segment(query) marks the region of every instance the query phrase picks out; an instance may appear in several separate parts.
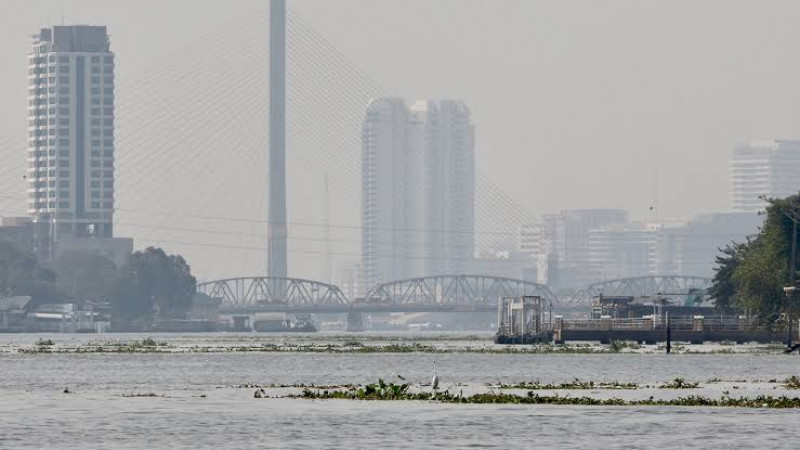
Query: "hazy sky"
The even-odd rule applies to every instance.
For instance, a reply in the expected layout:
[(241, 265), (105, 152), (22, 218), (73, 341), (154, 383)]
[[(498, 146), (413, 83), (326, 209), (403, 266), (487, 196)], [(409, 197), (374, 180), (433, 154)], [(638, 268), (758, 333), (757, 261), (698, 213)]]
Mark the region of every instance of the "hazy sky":
[[(673, 217), (727, 209), (727, 158), (733, 145), (753, 139), (800, 139), (800, 1), (693, 1), (374, 0), (288, 0), (290, 8), (387, 92), (405, 97), (462, 98), (471, 107), (476, 128), (478, 170), (535, 215), (564, 208), (613, 207), (629, 209), (633, 217), (645, 217), (655, 192), (654, 176), (657, 170), (660, 216)], [(181, 51), (201, 61), (196, 73), (222, 74), (231, 61), (215, 63), (227, 51), (217, 36), (240, 33), (267, 10), (267, 1), (127, 0), (1, 0), (0, 5), (0, 165), (11, 166), (24, 159), (28, 37), (40, 27), (61, 22), (107, 24), (118, 61), (119, 109), (131, 105), (116, 125), (121, 135), (147, 134), (147, 118), (161, 113), (169, 125), (185, 132), (180, 118), (168, 119), (166, 111), (177, 108), (178, 100), (159, 104), (157, 99), (186, 92), (198, 103), (199, 93), (163, 64)], [(322, 219), (321, 172), (289, 156), (290, 221), (320, 223)], [(217, 260), (215, 251), (201, 252), (198, 243), (218, 241), (179, 233), (163, 246), (195, 254), (202, 278), (263, 270), (263, 254), (255, 250), (237, 266)], [(258, 191), (266, 184), (223, 169), (225, 158), (199, 176), (206, 184), (232, 179), (226, 195), (204, 196), (202, 216), (233, 214), (213, 205), (230, 203), (237, 190)], [(320, 275), (319, 248), (313, 229), (292, 258), (292, 269), (314, 277)], [(331, 193), (332, 222), (345, 228), (359, 225), (357, 199)], [(24, 196), (24, 184), (0, 180), (1, 214), (24, 213), (12, 197)], [(236, 43), (234, 51), (254, 57), (265, 54), (267, 30), (252, 30), (253, 41)], [(164, 231), (135, 229), (153, 216), (129, 212), (119, 230), (153, 239)], [(351, 230), (338, 252), (337, 265), (356, 259), (358, 231)], [(132, 163), (118, 166), (119, 178), (143, 180), (135, 162), (144, 150), (128, 148)], [(200, 158), (209, 150), (198, 143), (183, 157)], [(204, 132), (213, 137), (213, 123), (191, 131), (203, 143)], [(237, 212), (237, 217), (259, 217), (262, 206)], [(141, 205), (129, 197), (130, 193), (117, 192), (123, 205)], [(235, 260), (233, 244), (226, 241), (219, 248)], [(230, 76), (197, 88), (213, 91)], [(258, 243), (261, 223), (246, 232)], [(149, 73), (159, 83), (142, 81), (139, 73)], [(19, 180), (24, 169), (6, 176)], [(198, 44), (209, 39), (208, 52)]]

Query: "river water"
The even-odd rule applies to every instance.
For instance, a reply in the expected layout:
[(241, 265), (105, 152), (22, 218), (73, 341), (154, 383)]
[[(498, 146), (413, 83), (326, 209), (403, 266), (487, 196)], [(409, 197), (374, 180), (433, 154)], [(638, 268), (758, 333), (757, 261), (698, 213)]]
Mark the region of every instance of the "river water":
[[(737, 395), (798, 395), (773, 381), (800, 374), (800, 358), (773, 353), (743, 354), (560, 354), (424, 353), (199, 352), (153, 353), (27, 354), (16, 351), (42, 338), (28, 335), (0, 335), (0, 448), (61, 448), (65, 449), (150, 448), (190, 449), (199, 448), (541, 448), (546, 447), (573, 448), (800, 448), (800, 439), (796, 430), (800, 411), (728, 408), (527, 406), (505, 405), (445, 405), (427, 402), (366, 402), (334, 400), (254, 399), (252, 388), (234, 387), (245, 383), (272, 385), (369, 383), (381, 378), (396, 381), (399, 375), (416, 384), (430, 382), (434, 358), (444, 389), (480, 391), (488, 384), (534, 381), (553, 383), (580, 380), (632, 382), (651, 386), (679, 377), (705, 385), (691, 394), (716, 397), (724, 390), (736, 389)], [(280, 337), (196, 335), (156, 337), (182, 348), (253, 339), (285, 339)], [(645, 389), (634, 391), (582, 391), (575, 395), (680, 397), (688, 392)], [(420, 337), (408, 339), (436, 347), (490, 346), (486, 336), (467, 340)], [(98, 337), (53, 335), (55, 343), (85, 343)], [(322, 335), (304, 338), (309, 341), (335, 339)], [(151, 392), (158, 397), (125, 397)], [(121, 339), (139, 339), (143, 336), (126, 336)]]

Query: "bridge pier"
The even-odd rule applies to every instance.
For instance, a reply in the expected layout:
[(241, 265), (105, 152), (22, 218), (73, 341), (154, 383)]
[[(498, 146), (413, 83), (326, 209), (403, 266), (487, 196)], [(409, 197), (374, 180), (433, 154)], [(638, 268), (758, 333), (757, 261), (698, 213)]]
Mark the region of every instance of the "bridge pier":
[(362, 312), (358, 311), (351, 311), (347, 313), (346, 332), (360, 332), (365, 331)]

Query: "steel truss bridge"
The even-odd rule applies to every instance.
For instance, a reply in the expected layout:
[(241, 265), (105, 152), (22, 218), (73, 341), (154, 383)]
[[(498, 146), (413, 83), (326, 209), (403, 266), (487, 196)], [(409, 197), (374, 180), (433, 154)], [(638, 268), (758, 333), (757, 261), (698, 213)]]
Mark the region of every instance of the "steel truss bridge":
[(705, 293), (712, 283), (712, 279), (703, 277), (674, 275), (672, 276), (646, 276), (617, 279), (600, 282), (588, 285), (573, 292), (566, 300), (566, 304), (586, 304), (591, 302), (593, 298), (599, 295), (612, 296), (623, 296), (642, 297), (658, 295), (687, 295), (691, 292), (698, 290)]
[(442, 307), (452, 306), (459, 307), (465, 306), (481, 308), (485, 307), (496, 308), (498, 298), (509, 297), (519, 297), (525, 295), (538, 296), (553, 302), (557, 301), (555, 295), (544, 285), (510, 278), (489, 276), (471, 275), (453, 275), (449, 276), (436, 276), (408, 279), (379, 284), (370, 290), (365, 297), (365, 302), (377, 302), (396, 305), (422, 305)]
[(341, 290), (335, 285), (305, 279), (291, 278), (261, 277), (239, 277), (207, 282), (197, 284), (197, 291), (212, 297), (222, 299), (221, 308), (225, 310), (245, 310), (249, 309), (268, 310), (277, 310), (300, 309), (318, 307), (330, 307), (347, 308), (350, 302)]
[(450, 275), (409, 279), (380, 284), (371, 289), (365, 297), (354, 300), (349, 300), (337, 286), (305, 279), (262, 277), (251, 277), (233, 278), (202, 283), (198, 284), (197, 292), (222, 299), (221, 311), (225, 313), (285, 312), (302, 313), (391, 312), (454, 312), (495, 311), (498, 298), (531, 295), (539, 296), (552, 302), (558, 301), (555, 295), (544, 285), (509, 278), (473, 275)]

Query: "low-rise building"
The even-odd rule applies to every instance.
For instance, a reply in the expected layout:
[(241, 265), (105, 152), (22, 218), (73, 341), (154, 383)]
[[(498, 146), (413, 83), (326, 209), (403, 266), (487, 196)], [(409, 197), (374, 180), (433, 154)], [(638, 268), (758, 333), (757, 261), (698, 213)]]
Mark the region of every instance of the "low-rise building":
[(16, 296), (12, 297), (0, 298), (0, 332), (17, 332), (26, 331), (27, 325), (27, 309), (31, 301), (31, 296)]

